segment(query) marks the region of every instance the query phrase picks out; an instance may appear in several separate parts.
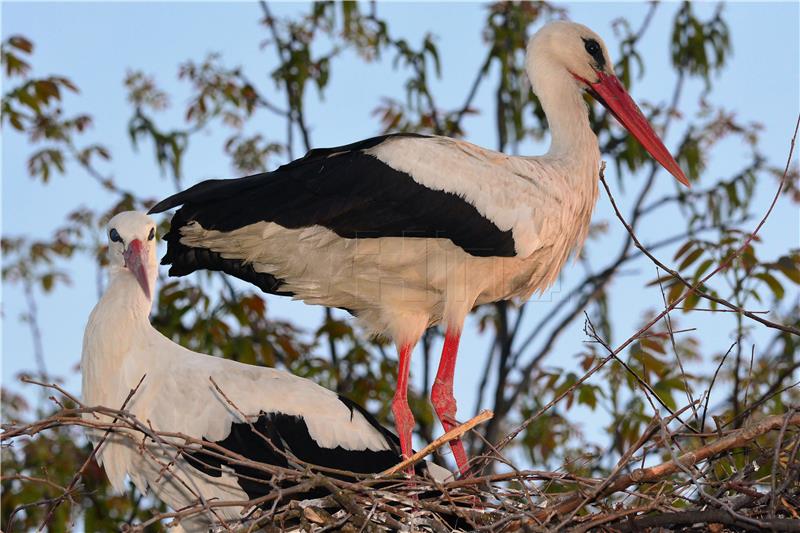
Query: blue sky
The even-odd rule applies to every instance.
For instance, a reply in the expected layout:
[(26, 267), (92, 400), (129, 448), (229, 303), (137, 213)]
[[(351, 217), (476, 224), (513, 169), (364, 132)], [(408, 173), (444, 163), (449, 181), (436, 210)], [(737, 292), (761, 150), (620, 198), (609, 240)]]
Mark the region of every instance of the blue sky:
[[(149, 144), (133, 151), (126, 130), (130, 112), (122, 82), (128, 68), (152, 74), (172, 97), (173, 109), (159, 119), (163, 127), (180, 126), (181, 110), (190, 92), (177, 78), (177, 66), (187, 59), (199, 59), (209, 52), (220, 52), (226, 65), (240, 64), (273, 101), (282, 101), (267, 73), (275, 66), (272, 51), (258, 48), (267, 35), (257, 22), (261, 13), (256, 3), (2, 3), (2, 36), (20, 32), (35, 41), (34, 74), (65, 73), (83, 90), (67, 97), (67, 113), (90, 112), (95, 126), (84, 138), (110, 147), (114, 160), (108, 168), (120, 183), (146, 197), (162, 197), (174, 191), (155, 164)], [(736, 111), (738, 120), (762, 123), (761, 150), (773, 164), (783, 166), (800, 101), (798, 2), (781, 3), (733, 3), (724, 8), (733, 39), (733, 55), (726, 70), (716, 79), (710, 101)], [(379, 13), (390, 20), (392, 32), (417, 44), (426, 32), (436, 34), (444, 68), (441, 79), (433, 83), (440, 105), (449, 109), (462, 103), (485, 52), (480, 32), (486, 15), (485, 5), (474, 3), (380, 3)], [(106, 207), (112, 199), (77, 168), (44, 186), (27, 178), (25, 163), (31, 148), (14, 132), (2, 132), (2, 234), (47, 237), (63, 220), (65, 214), (79, 205)], [(380, 128), (372, 112), (384, 95), (404, 99), (404, 73), (392, 71), (389, 63), (365, 64), (348, 51), (334, 61), (331, 83), (320, 102), (312, 88), (306, 104), (316, 147), (346, 143), (375, 134)], [(48, 370), (65, 377), (68, 388), (77, 392), (80, 383), (75, 368), (79, 360), (84, 322), (96, 300), (96, 268), (87, 260), (75, 260), (68, 265), (73, 284), (47, 296), (38, 296)], [(669, 35), (676, 4), (662, 4), (640, 49), (648, 70), (632, 91), (636, 101), (667, 102), (676, 75), (669, 65)], [(19, 372), (33, 368), (31, 339), (26, 325), (18, 319), (25, 306), (19, 287), (3, 286), (2, 384), (7, 387)], [(661, 299), (656, 289), (642, 289), (642, 280), (654, 278), (653, 266), (639, 261), (611, 287), (628, 304), (614, 310), (618, 342), (637, 329), (644, 309), (653, 309)], [(220, 146), (230, 132), (217, 129), (195, 137), (185, 160), (186, 185), (211, 177), (232, 177), (232, 170)], [(567, 3), (571, 19), (588, 25), (604, 37), (613, 55), (618, 48), (610, 21), (623, 15), (637, 28), (649, 7), (639, 3)], [(456, 394), (463, 408), (471, 409), (488, 341), (468, 326), (456, 375)], [(800, 228), (796, 209), (783, 198), (763, 232), (763, 256), (776, 255), (798, 245)], [(482, 87), (475, 104), (483, 113), (466, 121), (467, 140), (492, 148), (497, 144), (492, 116), (494, 78)], [(703, 339), (703, 353), (722, 352), (729, 344), (727, 319), (694, 315), (688, 320)], [(734, 140), (722, 142), (711, 156), (706, 179), (728, 176), (747, 160), (747, 152)], [(271, 296), (267, 301), (272, 313), (314, 328), (322, 310)], [(570, 367), (583, 339), (582, 324), (577, 321), (559, 342), (558, 348), (545, 364)], [(613, 229), (607, 248), (616, 254), (622, 233), (602, 193), (593, 221), (608, 221)], [(276, 139), (283, 135), (284, 122), (265, 114), (247, 129)], [(689, 83), (680, 108), (687, 118), (693, 116), (703, 84), (698, 80)], [(774, 191), (775, 181), (767, 178), (757, 186), (755, 212), (763, 212)], [(655, 240), (671, 227), (669, 212), (658, 223), (642, 229), (643, 241)], [(528, 313), (529, 325), (539, 321), (555, 304), (547, 294)], [(571, 264), (553, 291), (568, 287), (583, 274), (582, 266)], [(546, 143), (525, 142), (520, 152), (533, 155), (545, 151)], [(304, 9), (296, 4), (274, 4), (278, 16)], [(662, 192), (675, 186), (663, 171), (657, 185)], [(700, 3), (695, 10), (703, 17), (711, 14), (714, 6)], [(665, 141), (674, 148), (681, 123)], [(619, 201), (627, 213), (632, 199), (620, 193)], [(668, 261), (672, 255), (665, 251), (658, 255)], [(756, 345), (767, 337), (755, 337)]]

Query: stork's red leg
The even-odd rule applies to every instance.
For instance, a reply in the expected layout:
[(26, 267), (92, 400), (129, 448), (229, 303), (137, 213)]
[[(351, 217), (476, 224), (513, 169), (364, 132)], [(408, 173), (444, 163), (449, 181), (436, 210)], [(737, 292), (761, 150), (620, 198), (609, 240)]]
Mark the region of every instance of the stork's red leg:
[(407, 396), (408, 379), (410, 366), (411, 353), (413, 350), (413, 344), (403, 344), (398, 347), (399, 363), (397, 386), (395, 394), (392, 403), (392, 410), (394, 415), (396, 428), (401, 444), (401, 450), (404, 457), (410, 457), (412, 453), (412, 433), (415, 423), (413, 415), (408, 405)]
[[(448, 431), (454, 428), (456, 424), (456, 413), (457, 407), (453, 392), (453, 381), (458, 348), (460, 337), (460, 331), (448, 329), (435, 381), (431, 391), (431, 399), (435, 410), (445, 430)], [(468, 471), (467, 457), (461, 439), (456, 439), (449, 442), (457, 464), (462, 475), (466, 475)]]

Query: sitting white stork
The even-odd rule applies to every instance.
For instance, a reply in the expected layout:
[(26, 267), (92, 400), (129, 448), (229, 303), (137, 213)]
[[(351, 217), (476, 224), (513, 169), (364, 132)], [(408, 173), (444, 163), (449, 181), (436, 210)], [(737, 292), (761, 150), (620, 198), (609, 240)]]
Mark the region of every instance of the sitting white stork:
[[(82, 359), (83, 403), (120, 409), (131, 390), (145, 377), (125, 408), (154, 430), (178, 433), (212, 442), (251, 460), (289, 468), (292, 456), (306, 463), (358, 473), (378, 473), (402, 461), (399, 439), (355, 403), (308, 380), (275, 369), (253, 366), (193, 352), (167, 339), (150, 325), (149, 316), (157, 273), (155, 222), (144, 213), (126, 212), (114, 216), (108, 224), (110, 275), (108, 287), (89, 317), (84, 337)], [(165, 458), (164, 447), (151, 440), (142, 441), (142, 433), (112, 433), (96, 455), (115, 490), (123, 492), (127, 475), (143, 494), (149, 488), (163, 501), (175, 510), (196, 503), (199, 499), (244, 501), (269, 493), (274, 487), (239, 475), (265, 479), (262, 471), (226, 462), (199, 448), (195, 451)], [(183, 523), (189, 530), (206, 531), (215, 518), (205, 513)], [(216, 519), (241, 520), (241, 507), (215, 507)], [(424, 464), (417, 470), (443, 481), (451, 472), (432, 464)], [(92, 431), (90, 436), (96, 445), (104, 432)], [(292, 496), (317, 497), (315, 492)]]
[[(598, 99), (676, 179), (688, 186), (686, 177), (614, 74), (614, 69), (602, 39), (584, 25), (561, 21), (548, 23), (533, 36), (527, 50), (527, 71), (551, 129), (551, 147), (540, 157), (514, 157), (451, 138), (410, 134), (385, 135), (334, 148), (311, 150), (306, 156), (270, 172), (232, 180), (207, 180), (158, 203), (151, 214), (182, 206), (173, 217), (164, 264), (171, 264), (170, 275), (181, 276), (200, 269), (219, 270), (253, 283), (265, 291), (351, 311), (371, 333), (389, 335), (399, 351), (399, 373), (393, 411), (404, 454), (410, 453), (413, 422), (406, 395), (411, 351), (426, 328), (440, 322), (447, 329), (440, 364), (431, 393), (432, 403), (446, 431), (453, 427), (456, 409), (452, 388), (459, 337), (465, 317), (475, 305), (515, 298), (525, 299), (553, 284), (571, 252), (576, 253), (584, 242), (598, 194), (599, 149), (596, 136), (590, 128), (584, 91)], [(450, 443), (462, 474), (467, 471), (467, 459), (459, 440)]]

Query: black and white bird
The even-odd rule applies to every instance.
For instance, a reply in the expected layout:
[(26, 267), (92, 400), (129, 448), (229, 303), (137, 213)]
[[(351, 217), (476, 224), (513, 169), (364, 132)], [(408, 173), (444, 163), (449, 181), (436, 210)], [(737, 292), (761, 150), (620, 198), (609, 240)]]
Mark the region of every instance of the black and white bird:
[[(569, 256), (582, 248), (598, 194), (599, 146), (590, 127), (584, 91), (604, 105), (676, 179), (688, 186), (687, 178), (618, 80), (602, 38), (583, 25), (560, 21), (547, 24), (531, 38), (527, 51), (527, 72), (550, 125), (551, 145), (547, 153), (536, 157), (514, 157), (451, 138), (411, 134), (384, 135), (336, 148), (316, 149), (274, 171), (238, 179), (205, 181), (158, 203), (151, 214), (182, 206), (173, 217), (164, 264), (171, 264), (170, 275), (181, 276), (201, 269), (221, 271), (250, 282), (266, 292), (351, 311), (371, 333), (387, 335), (395, 341), (399, 354), (399, 373), (393, 411), (404, 454), (409, 454), (414, 421), (406, 397), (411, 351), (426, 328), (441, 323), (447, 331), (438, 371), (431, 393), (432, 403), (446, 431), (455, 424), (456, 404), (453, 395), (453, 376), (460, 334), (465, 317), (476, 305), (510, 299), (525, 299), (553, 284)], [(467, 458), (459, 440), (450, 443), (461, 472), (467, 472)]]
[[(166, 338), (150, 325), (149, 316), (157, 273), (155, 222), (145, 214), (126, 211), (113, 217), (108, 225), (110, 274), (108, 287), (89, 317), (84, 337), (82, 359), (83, 400), (86, 405), (120, 408), (131, 390), (146, 376), (125, 408), (154, 429), (207, 440), (254, 461), (285, 467), (292, 465), (287, 455), (306, 463), (358, 473), (378, 473), (402, 461), (399, 439), (357, 404), (310, 381), (279, 370), (243, 364), (190, 351)], [(174, 510), (196, 503), (199, 499), (245, 501), (271, 492), (272, 486), (236, 476), (265, 477), (263, 472), (237, 464), (229, 465), (201, 449), (174, 457), (174, 448), (166, 448), (151, 440), (142, 441), (142, 433), (117, 433), (110, 435), (96, 455), (115, 490), (124, 492), (126, 475), (143, 494), (149, 488)], [(202, 514), (182, 523), (186, 529), (206, 532), (215, 518), (233, 521), (241, 519), (241, 507), (215, 507), (215, 515)], [(433, 464), (423, 464), (418, 470), (442, 481), (452, 473)], [(89, 433), (96, 445), (103, 432)], [(210, 378), (218, 385), (224, 396), (218, 392)]]

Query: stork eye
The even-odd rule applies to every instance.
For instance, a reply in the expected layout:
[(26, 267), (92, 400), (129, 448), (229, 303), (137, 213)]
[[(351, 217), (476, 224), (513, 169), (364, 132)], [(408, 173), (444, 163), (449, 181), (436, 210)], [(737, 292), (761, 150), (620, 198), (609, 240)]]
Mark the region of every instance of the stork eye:
[(148, 241), (150, 241), (154, 239), (155, 235), (155, 227), (151, 228), (150, 232), (148, 236)]
[(114, 242), (118, 242), (122, 243), (123, 241), (117, 230), (112, 228), (110, 231), (109, 236), (110, 240)]
[(592, 39), (584, 39), (584, 43), (586, 52), (594, 59), (598, 67), (602, 69), (605, 64), (605, 59), (603, 55), (602, 50), (599, 44), (596, 40)]

